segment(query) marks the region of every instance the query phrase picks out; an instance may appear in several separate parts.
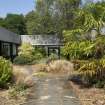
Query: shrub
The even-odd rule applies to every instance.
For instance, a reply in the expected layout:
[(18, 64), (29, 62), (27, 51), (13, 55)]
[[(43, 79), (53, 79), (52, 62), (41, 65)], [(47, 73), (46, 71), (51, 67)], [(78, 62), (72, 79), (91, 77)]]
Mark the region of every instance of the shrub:
[(34, 49), (35, 48), (31, 47), (33, 46), (28, 43), (24, 43), (20, 46), (18, 55), (14, 60), (14, 64), (24, 65), (25, 64), (33, 64), (35, 60), (34, 59), (33, 53)]
[(26, 95), (26, 91), (28, 87), (24, 84), (20, 84), (18, 85), (14, 85), (11, 87), (9, 87), (9, 93), (8, 91), (10, 99), (12, 96), (12, 98), (16, 98), (17, 100), (17, 97), (21, 97)]
[(23, 65), (28, 64), (32, 64), (36, 63), (36, 61), (42, 58), (43, 58), (42, 50), (39, 48), (33, 48), (33, 46), (27, 43), (24, 43), (24, 45), (23, 43), (19, 49), (19, 51), (18, 55), (14, 60), (14, 64)]
[(66, 43), (66, 44), (63, 49), (62, 51), (64, 52), (62, 52), (66, 58), (71, 59), (87, 59), (93, 57), (94, 53), (94, 49), (95, 43), (94, 43), (90, 41), (85, 41), (77, 42), (79, 41), (75, 41), (71, 43)]
[(75, 70), (81, 75), (81, 79), (84, 84), (85, 82), (85, 85), (91, 85), (96, 84), (96, 85), (98, 88), (100, 84), (100, 87), (105, 86), (103, 84), (105, 83), (103, 82), (105, 78), (105, 60), (103, 59), (100, 60), (86, 61), (76, 60), (71, 62), (75, 63), (74, 64)]
[(37, 56), (41, 55), (40, 56), (42, 57), (46, 55), (46, 52), (44, 48), (39, 47), (35, 47), (32, 54), (36, 57), (39, 58)]
[(7, 87), (8, 84), (11, 80), (12, 76), (12, 66), (10, 62), (11, 61), (9, 61), (2, 57), (0, 57), (0, 88)]
[(35, 60), (39, 60), (43, 58), (43, 55), (39, 52), (33, 55), (33, 56)]
[(95, 78), (96, 74), (97, 76), (98, 71), (97, 70), (98, 66), (95, 61), (93, 61), (82, 65), (78, 70), (78, 71), (82, 76), (84, 82), (88, 84), (92, 83)]
[(95, 85), (96, 88), (104, 88), (105, 86), (105, 80), (98, 80), (96, 84)]
[(32, 64), (36, 63), (35, 62), (34, 57), (33, 58), (30, 54), (30, 56), (26, 56), (20, 55), (21, 56), (17, 56), (14, 60), (14, 64), (19, 65)]
[(34, 49), (31, 44), (27, 43), (23, 43), (19, 48), (19, 52), (18, 55), (21, 56), (21, 55), (28, 56), (32, 55), (32, 54), (34, 50)]
[(85, 64), (90, 62), (86, 60), (73, 60), (71, 61), (74, 65), (74, 70), (77, 70)]

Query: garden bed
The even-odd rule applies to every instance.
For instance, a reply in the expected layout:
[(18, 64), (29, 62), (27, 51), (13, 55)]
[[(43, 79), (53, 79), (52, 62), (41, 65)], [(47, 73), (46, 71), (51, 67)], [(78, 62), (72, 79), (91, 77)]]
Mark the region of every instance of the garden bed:
[(26, 101), (29, 95), (31, 90), (33, 89), (30, 88), (26, 90), (25, 90), (24, 95), (22, 91), (21, 94), (17, 94), (14, 96), (10, 96), (13, 95), (8, 92), (12, 91), (10, 89), (6, 90), (0, 90), (0, 105), (20, 105)]
[(72, 86), (74, 91), (78, 97), (82, 105), (105, 105), (105, 90), (104, 89), (90, 88), (83, 88), (79, 85), (76, 84), (72, 82), (70, 82), (71, 86)]

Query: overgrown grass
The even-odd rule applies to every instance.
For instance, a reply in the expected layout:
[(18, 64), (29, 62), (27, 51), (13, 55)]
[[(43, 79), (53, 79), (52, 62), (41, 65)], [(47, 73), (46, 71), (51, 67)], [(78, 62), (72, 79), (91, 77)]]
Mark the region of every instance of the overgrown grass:
[(12, 65), (10, 61), (5, 59), (6, 58), (0, 57), (0, 88), (7, 88), (9, 83), (12, 81)]
[(9, 92), (7, 93), (9, 93), (9, 97), (14, 98), (20, 97), (21, 96), (25, 96), (26, 94), (26, 90), (29, 88), (24, 84), (20, 84), (18, 85), (14, 85), (9, 88)]

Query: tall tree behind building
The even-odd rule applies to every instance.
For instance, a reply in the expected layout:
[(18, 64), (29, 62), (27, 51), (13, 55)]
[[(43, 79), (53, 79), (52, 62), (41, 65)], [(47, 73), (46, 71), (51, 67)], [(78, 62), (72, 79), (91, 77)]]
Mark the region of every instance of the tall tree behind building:
[(25, 19), (23, 15), (13, 14), (6, 14), (8, 15), (4, 18), (1, 18), (0, 21), (0, 26), (5, 28), (16, 33), (20, 35), (28, 33), (26, 31)]
[(37, 0), (36, 3), (36, 7), (34, 11), (28, 13), (26, 17), (27, 25), (27, 30), (29, 34), (49, 34), (60, 33), (58, 34), (62, 33), (62, 30), (67, 29), (71, 29), (73, 26), (74, 10), (79, 7), (79, 4), (80, 0)]

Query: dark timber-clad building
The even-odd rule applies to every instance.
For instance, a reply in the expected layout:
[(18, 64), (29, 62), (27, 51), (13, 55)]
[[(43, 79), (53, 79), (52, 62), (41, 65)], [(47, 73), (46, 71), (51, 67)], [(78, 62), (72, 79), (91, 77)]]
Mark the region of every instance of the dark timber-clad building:
[(17, 49), (18, 47), (21, 43), (21, 37), (18, 35), (10, 31), (8, 31), (8, 30), (1, 27), (0, 28), (0, 56), (2, 56), (8, 59), (12, 59), (11, 60), (17, 55)]
[(60, 47), (63, 46), (61, 42), (61, 38), (60, 38), (56, 35), (18, 35), (1, 27), (0, 28), (0, 56), (2, 56), (8, 59), (11, 59), (12, 60), (17, 56), (18, 52), (18, 46), (22, 44), (20, 43), (29, 43), (33, 46), (37, 47), (41, 47), (45, 49), (48, 56), (52, 53), (54, 53), (58, 55), (60, 58)]

